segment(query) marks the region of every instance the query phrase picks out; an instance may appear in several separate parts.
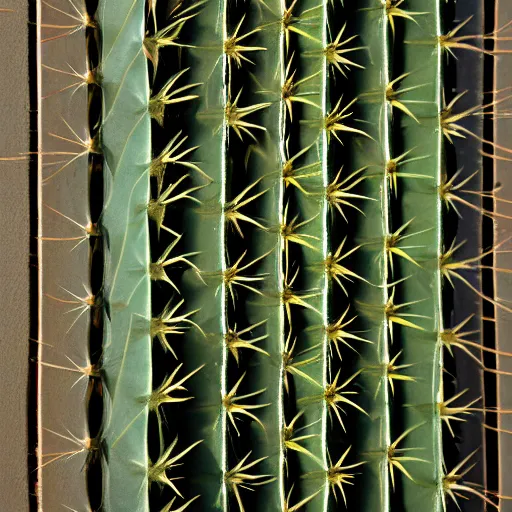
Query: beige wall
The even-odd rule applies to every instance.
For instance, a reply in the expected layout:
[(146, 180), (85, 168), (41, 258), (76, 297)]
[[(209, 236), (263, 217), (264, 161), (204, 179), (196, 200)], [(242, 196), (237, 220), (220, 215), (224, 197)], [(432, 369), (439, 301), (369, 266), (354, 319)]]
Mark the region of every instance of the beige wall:
[[(29, 338), (29, 238), (28, 163), (24, 161), (4, 162), (0, 163), (0, 511), (28, 512), (27, 431), (27, 381)], [(0, 0), (0, 7), (15, 9), (15, 13), (0, 13), (0, 157), (10, 156), (29, 151), (28, 35), (28, 2), (17, 0)]]

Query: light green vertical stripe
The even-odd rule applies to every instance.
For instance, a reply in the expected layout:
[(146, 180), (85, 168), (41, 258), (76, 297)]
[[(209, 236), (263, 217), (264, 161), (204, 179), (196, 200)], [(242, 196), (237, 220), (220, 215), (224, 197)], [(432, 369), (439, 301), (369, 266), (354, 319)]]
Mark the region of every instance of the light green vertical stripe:
[[(442, 55), (436, 39), (441, 33), (441, 0), (408, 0), (407, 11), (426, 13), (413, 15), (418, 24), (408, 20), (404, 23), (404, 72), (412, 72), (407, 78), (407, 87), (422, 86), (402, 96), (402, 100), (412, 101), (409, 105), (420, 123), (402, 115), (402, 139), (404, 151), (415, 150), (411, 157), (426, 156), (423, 160), (405, 164), (401, 170), (424, 175), (424, 179), (402, 179), (399, 192), (402, 222), (414, 219), (407, 232), (422, 232), (408, 240), (408, 245), (421, 246), (410, 253), (421, 265), (421, 270), (400, 258), (400, 277), (412, 276), (404, 282), (401, 291), (400, 302), (421, 301), (409, 307), (407, 312), (426, 316), (410, 320), (425, 329), (422, 331), (406, 328), (400, 330), (400, 347), (404, 352), (398, 364), (413, 364), (406, 373), (414, 376), (415, 382), (403, 383), (403, 402), (409, 406), (403, 409), (403, 430), (421, 425), (404, 440), (402, 448), (415, 448), (409, 455), (425, 459), (426, 463), (412, 462), (407, 466), (415, 481), (402, 477), (404, 507), (419, 512), (437, 512), (443, 510), (442, 475), (442, 449), (441, 424), (437, 403), (439, 399), (442, 374), (442, 350), (439, 345), (438, 334), (443, 329), (441, 286), (439, 258), (442, 252), (442, 231), (441, 202), (438, 191), (444, 164), (443, 137), (439, 122), (442, 105)], [(424, 44), (426, 40), (432, 40), (432, 45)], [(423, 44), (413, 44), (419, 40)]]
[(149, 173), (151, 134), (150, 119), (147, 110), (149, 91), (147, 64), (142, 48), (145, 29), (145, 2), (134, 0), (100, 0), (100, 18), (102, 37), (103, 114), (102, 141), (105, 158), (105, 207), (101, 224), (106, 236), (105, 265), (105, 297), (106, 317), (104, 351), (104, 366), (107, 391), (106, 401), (106, 427), (104, 436), (107, 458), (104, 497), (105, 510), (114, 512), (125, 510), (144, 512), (149, 510), (147, 474), (148, 461), (147, 440), (148, 409), (144, 401), (151, 391), (151, 342), (149, 334), (150, 306), (149, 247), (148, 223), (146, 209), (149, 199)]

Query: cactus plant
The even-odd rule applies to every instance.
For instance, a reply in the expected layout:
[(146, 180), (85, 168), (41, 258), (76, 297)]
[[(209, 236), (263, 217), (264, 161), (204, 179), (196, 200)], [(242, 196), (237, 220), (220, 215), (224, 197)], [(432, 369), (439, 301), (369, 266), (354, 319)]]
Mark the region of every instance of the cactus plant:
[[(362, 0), (342, 3), (315, 0), (232, 2), (227, 0), (38, 2), (39, 418), (38, 433), (38, 508), (75, 510), (416, 510), (441, 512), (461, 505), (462, 498), (497, 509), (505, 497), (481, 486), (483, 475), (469, 473), (480, 440), (483, 419), (503, 412), (479, 399), (491, 381), (480, 373), (509, 377), (499, 361), (511, 355), (496, 347), (483, 318), (507, 316), (512, 309), (478, 278), (483, 273), (509, 273), (486, 259), (507, 247), (505, 237), (487, 248), (482, 217), (506, 220), (478, 168), (509, 161), (511, 151), (481, 120), (507, 112), (506, 84), (486, 103), (479, 76), (469, 105), (452, 68), (466, 54), (477, 75), (505, 50), (507, 23), (487, 33), (472, 32), (471, 20), (450, 0)], [(486, 429), (504, 435), (497, 421)]]
[[(105, 204), (100, 225), (106, 236), (105, 260), (104, 298), (107, 316), (103, 352), (105, 383), (109, 398), (106, 414), (108, 418), (104, 435), (108, 464), (106, 477), (109, 484), (105, 490), (103, 503), (106, 509), (118, 510), (134, 507), (138, 510), (149, 510), (148, 489), (153, 477), (157, 482), (162, 472), (157, 464), (153, 466), (148, 455), (147, 434), (152, 382), (150, 323), (150, 283), (156, 273), (165, 271), (150, 260), (148, 219), (151, 146), (149, 76), (147, 62), (142, 50), (145, 32), (145, 11), (142, 3), (132, 6), (130, 2), (101, 2), (99, 8), (102, 36), (101, 74), (102, 78), (103, 104), (101, 136), (105, 162)], [(154, 103), (156, 107), (163, 108), (162, 103)]]

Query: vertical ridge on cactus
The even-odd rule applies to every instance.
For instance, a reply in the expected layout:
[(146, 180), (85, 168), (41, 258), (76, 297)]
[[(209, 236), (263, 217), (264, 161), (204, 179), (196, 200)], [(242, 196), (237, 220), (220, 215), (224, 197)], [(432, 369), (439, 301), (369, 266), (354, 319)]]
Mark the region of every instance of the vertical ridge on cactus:
[[(418, 407), (411, 406), (404, 410), (404, 431), (424, 422), (421, 427), (415, 428), (402, 442), (403, 447), (416, 449), (413, 455), (429, 462), (413, 461), (405, 465), (411, 477), (403, 479), (403, 499), (406, 506), (416, 507), (427, 501), (431, 504), (432, 510), (439, 512), (445, 508), (444, 495), (438, 491), (443, 474), (442, 422), (436, 404), (442, 400), (443, 358), (443, 348), (439, 341), (439, 334), (443, 328), (442, 278), (439, 260), (443, 250), (443, 229), (442, 206), (438, 191), (446, 163), (441, 123), (442, 102), (444, 81), (442, 48), (435, 42), (443, 30), (441, 1), (433, 0), (427, 4), (432, 16), (404, 24), (404, 40), (411, 41), (425, 39), (425, 30), (431, 34), (433, 43), (431, 47), (404, 43), (404, 72), (413, 69), (418, 61), (425, 62), (422, 70), (407, 76), (410, 87), (422, 86), (404, 94), (403, 101), (412, 108), (417, 121), (402, 113), (402, 143), (405, 151), (418, 146), (420, 152), (430, 157), (421, 164), (421, 173), (432, 178), (419, 180), (405, 180), (398, 194), (403, 222), (413, 219), (409, 229), (418, 233), (414, 238), (416, 260), (423, 269), (415, 273), (412, 263), (403, 258), (398, 258), (398, 278), (409, 277), (396, 287), (404, 301), (419, 301), (410, 306), (410, 314), (419, 316), (411, 319), (423, 332), (403, 327), (399, 328), (402, 353), (401, 363), (415, 365), (410, 368), (409, 374), (414, 376), (415, 381), (402, 383), (404, 402), (412, 404), (432, 404), (428, 419)], [(410, 10), (427, 10), (424, 2), (410, 1)], [(431, 488), (418, 490), (419, 481), (434, 482)], [(415, 167), (406, 163), (403, 172), (410, 172)], [(423, 210), (417, 211), (420, 203)]]
[(148, 109), (149, 93), (148, 68), (142, 47), (145, 30), (145, 12), (143, 2), (135, 4), (129, 0), (100, 1), (99, 17), (102, 34), (102, 59), (103, 119), (101, 133), (105, 157), (105, 203), (101, 226), (107, 237), (104, 282), (107, 316), (104, 343), (104, 362), (105, 382), (108, 393), (104, 439), (107, 459), (104, 498), (105, 510), (128, 510), (149, 511), (148, 492), (148, 472), (150, 467), (147, 440), (148, 404), (142, 399), (152, 392), (151, 342), (149, 328), (151, 317), (149, 235), (146, 208), (149, 202), (149, 167), (151, 160), (151, 129)]
[[(372, 343), (359, 343), (353, 345), (362, 358), (353, 362), (362, 370), (357, 380), (361, 390), (358, 403), (369, 416), (358, 414), (353, 423), (356, 432), (362, 432), (356, 438), (355, 448), (351, 451), (354, 463), (367, 462), (353, 479), (358, 491), (347, 498), (358, 509), (393, 510), (388, 451), (392, 438), (391, 419), (395, 412), (392, 402), (387, 372), (390, 363), (391, 323), (386, 308), (391, 296), (393, 283), (396, 279), (391, 273), (386, 243), (391, 233), (391, 215), (388, 166), (394, 148), (391, 107), (386, 98), (386, 91), (394, 65), (392, 36), (388, 14), (383, 2), (363, 1), (360, 10), (347, 10), (348, 19), (341, 23), (353, 28), (353, 33), (358, 35), (358, 43), (363, 47), (358, 60), (364, 68), (350, 71), (347, 79), (351, 97), (358, 99), (351, 108), (357, 110), (357, 118), (363, 121), (362, 128), (372, 139), (356, 136), (343, 160), (345, 177), (359, 172), (360, 179), (355, 180), (356, 187), (349, 192), (357, 194), (351, 202), (362, 211), (350, 212), (347, 247), (359, 247), (353, 258), (354, 266), (351, 271), (365, 279), (359, 287), (352, 286), (348, 294), (357, 322), (353, 328), (365, 333), (360, 337)], [(379, 491), (371, 494), (363, 492), (368, 487)]]

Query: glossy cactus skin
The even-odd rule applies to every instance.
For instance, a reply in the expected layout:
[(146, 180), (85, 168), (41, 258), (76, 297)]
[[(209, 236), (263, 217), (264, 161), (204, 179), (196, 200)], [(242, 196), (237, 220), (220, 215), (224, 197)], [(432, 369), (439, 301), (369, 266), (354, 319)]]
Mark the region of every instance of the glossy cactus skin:
[[(184, 204), (184, 250), (198, 252), (193, 261), (203, 274), (204, 283), (191, 271), (185, 272), (180, 288), (190, 310), (198, 310), (193, 319), (204, 332), (204, 336), (196, 329), (189, 330), (183, 337), (183, 360), (190, 371), (208, 362), (196, 380), (191, 380), (187, 387), (194, 398), (185, 409), (185, 423), (201, 425), (200, 436), (203, 441), (195, 453), (197, 485), (192, 491), (200, 495), (199, 504), (207, 504), (214, 510), (224, 510), (230, 497), (223, 476), (229, 468), (228, 452), (230, 443), (225, 433), (229, 420), (221, 403), (222, 396), (230, 391), (226, 368), (231, 361), (226, 343), (226, 335), (229, 328), (227, 314), (229, 296), (223, 280), (223, 273), (227, 267), (226, 239), (227, 225), (224, 216), (226, 201), (229, 156), (227, 152), (228, 129), (225, 119), (227, 92), (225, 82), (227, 63), (223, 53), (223, 42), (227, 29), (227, 2), (207, 3), (189, 28), (195, 32), (186, 35), (186, 43), (192, 42), (200, 48), (189, 50), (194, 64), (187, 73), (187, 80), (191, 83), (201, 82), (199, 97), (189, 106), (194, 115), (186, 119), (185, 129), (190, 137), (190, 145), (196, 147), (194, 158), (212, 181), (205, 186), (205, 179), (192, 174), (193, 185), (205, 187), (195, 194), (201, 205)], [(242, 253), (234, 255), (233, 264)], [(190, 434), (185, 433), (186, 439), (192, 441)]]
[[(240, 210), (261, 225), (242, 223), (243, 241), (233, 225), (228, 224), (229, 247), (246, 247), (248, 261), (266, 254), (254, 271), (266, 275), (259, 288), (264, 295), (239, 294), (230, 322), (233, 326), (239, 314), (246, 318), (244, 327), (264, 323), (250, 332), (249, 339), (265, 338), (255, 344), (267, 353), (244, 349), (240, 349), (240, 364), (236, 363), (230, 354), (230, 362), (239, 374), (245, 372), (249, 391), (265, 390), (258, 402), (272, 404), (254, 411), (265, 427), (251, 427), (239, 440), (240, 448), (234, 449), (241, 454), (253, 448), (252, 458), (267, 457), (257, 467), (259, 473), (272, 475), (276, 480), (259, 488), (252, 506), (257, 509), (267, 507), (272, 510), (281, 508), (286, 499), (282, 478), (285, 470), (283, 431), (285, 410), (283, 353), (285, 344), (285, 313), (281, 298), (283, 290), (283, 246), (280, 228), (284, 206), (283, 194), (281, 142), (284, 128), (283, 105), (280, 99), (283, 58), (281, 47), (282, 33), (278, 18), (283, 5), (277, 1), (267, 3), (268, 8), (260, 9), (256, 3), (248, 4), (244, 17), (238, 12), (231, 16), (231, 34), (242, 19), (239, 36), (263, 26), (268, 28), (255, 33), (246, 45), (262, 48), (245, 54), (255, 65), (245, 62), (238, 68), (232, 61), (233, 77), (232, 95), (243, 85), (245, 104), (263, 103), (267, 106), (252, 116), (252, 121), (265, 128), (265, 132), (254, 131), (258, 141), (258, 146), (246, 133), (241, 141), (232, 130), (231, 137), (232, 157), (231, 199), (254, 184), (254, 188), (243, 197), (247, 198), (261, 194)], [(245, 167), (244, 175), (235, 175)], [(252, 74), (256, 81), (250, 83)], [(259, 152), (251, 152), (254, 146)]]
[[(370, 199), (355, 204), (365, 212), (351, 221), (356, 223), (356, 228), (347, 230), (349, 243), (362, 246), (354, 260), (354, 271), (374, 286), (363, 283), (351, 291), (351, 316), (358, 315), (359, 327), (364, 333), (359, 335), (373, 343), (355, 343), (347, 340), (362, 356), (354, 359), (355, 368), (361, 369), (360, 384), (365, 391), (361, 396), (360, 404), (369, 417), (359, 416), (353, 421), (361, 433), (354, 441), (356, 454), (361, 453), (369, 454), (363, 459), (367, 461), (356, 484), (359, 490), (353, 497), (355, 507), (361, 509), (389, 511), (391, 507), (391, 488), (387, 450), (392, 441), (391, 423), (392, 413), (392, 398), (385, 370), (391, 359), (391, 347), (390, 324), (385, 308), (390, 296), (389, 284), (393, 281), (389, 266), (389, 255), (386, 249), (386, 240), (391, 230), (391, 219), (389, 179), (386, 173), (386, 165), (392, 149), (390, 136), (391, 112), (385, 97), (385, 87), (392, 69), (390, 54), (391, 43), (389, 26), (383, 4), (369, 0), (365, 1), (361, 11), (347, 10), (343, 21), (350, 30), (342, 39), (357, 35), (354, 46), (364, 47), (353, 60), (366, 68), (351, 71), (346, 88), (350, 93), (346, 99), (360, 98), (356, 104), (358, 117), (368, 123), (369, 132), (375, 140), (364, 140), (358, 145), (351, 145), (344, 160), (346, 175), (361, 169), (366, 178), (357, 192)], [(374, 494), (359, 491), (367, 487), (375, 488)]]
[(107, 458), (104, 497), (104, 507), (111, 511), (132, 509), (142, 512), (149, 510), (148, 495), (148, 446), (147, 441), (148, 399), (152, 390), (150, 322), (150, 269), (147, 206), (149, 202), (149, 164), (151, 160), (150, 119), (148, 111), (149, 87), (147, 62), (141, 48), (145, 29), (144, 3), (124, 0), (100, 1), (99, 16), (102, 33), (102, 59), (103, 117), (101, 135), (105, 158), (105, 204), (101, 224), (106, 237), (104, 291), (106, 312), (104, 354), (104, 373), (107, 392), (104, 441)]
[[(441, 124), (441, 117), (444, 80), (443, 72), (446, 56), (437, 40), (443, 32), (442, 3), (436, 0), (425, 2), (412, 0), (407, 8), (411, 11), (428, 11), (431, 15), (417, 15), (417, 20), (422, 30), (413, 23), (404, 26), (404, 40), (411, 43), (404, 47), (404, 70), (414, 69), (417, 62), (424, 62), (421, 71), (408, 76), (401, 87), (422, 86), (405, 94), (401, 98), (414, 101), (421, 100), (428, 103), (407, 103), (420, 122), (416, 122), (408, 116), (403, 122), (402, 138), (404, 149), (418, 148), (413, 152), (428, 157), (416, 162), (415, 169), (426, 177), (413, 180), (403, 180), (402, 196), (400, 201), (401, 223), (414, 219), (407, 229), (409, 233), (417, 233), (409, 239), (418, 249), (409, 250), (411, 255), (422, 268), (416, 269), (410, 261), (400, 259), (399, 278), (413, 276), (401, 283), (401, 302), (422, 301), (411, 305), (410, 312), (421, 316), (411, 319), (420, 329), (400, 328), (400, 337), (402, 353), (401, 364), (413, 364), (404, 373), (413, 375), (415, 380), (403, 387), (403, 402), (417, 406), (404, 408), (403, 430), (420, 425), (404, 439), (403, 447), (415, 447), (414, 456), (429, 461), (414, 464), (414, 480), (432, 483), (428, 488), (418, 489), (416, 482), (404, 481), (403, 500), (412, 509), (430, 504), (431, 510), (440, 512), (446, 508), (443, 486), (443, 468), (442, 421), (438, 404), (444, 400), (442, 388), (444, 348), (440, 339), (444, 328), (442, 293), (443, 286), (450, 286), (444, 281), (441, 271), (441, 256), (444, 251), (442, 204), (439, 189), (446, 164), (444, 148), (445, 140)], [(414, 41), (429, 39), (432, 45), (416, 45)], [(411, 172), (415, 163), (403, 166), (403, 172)]]

